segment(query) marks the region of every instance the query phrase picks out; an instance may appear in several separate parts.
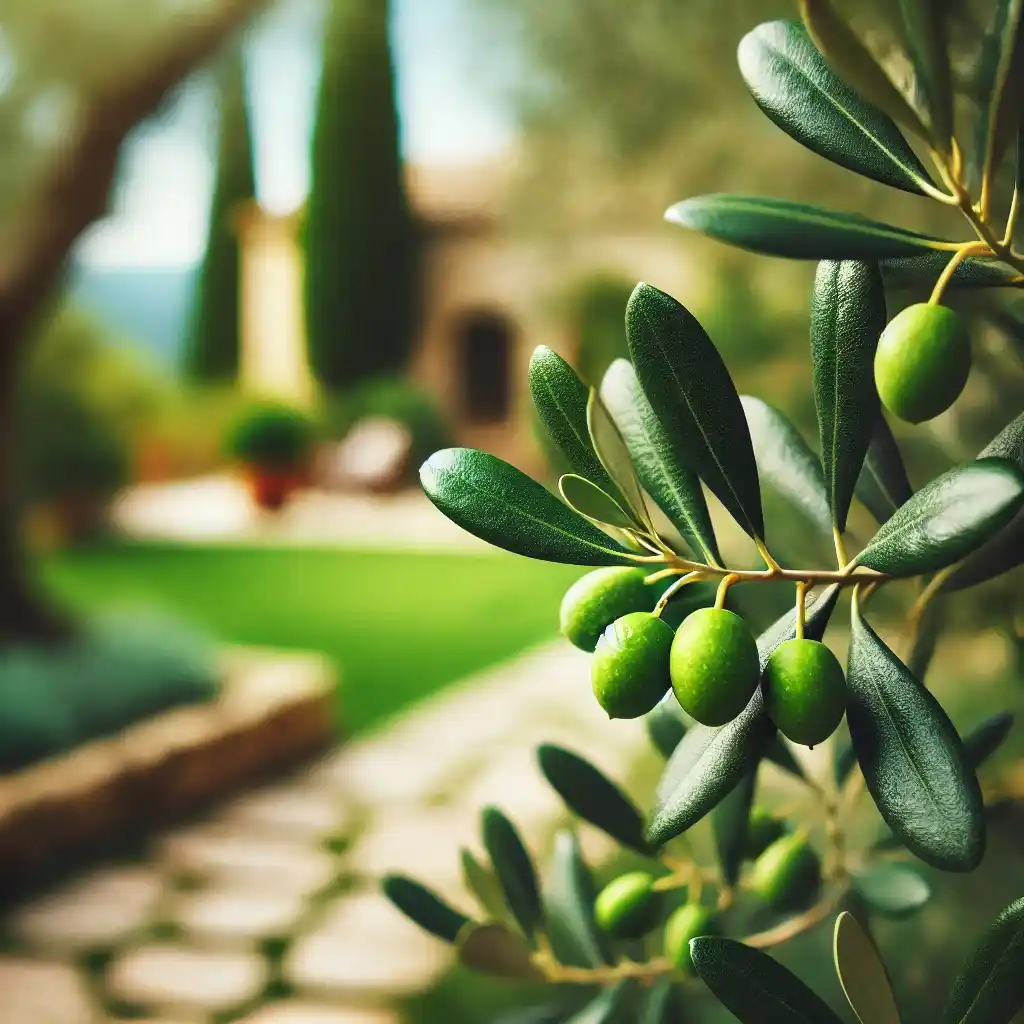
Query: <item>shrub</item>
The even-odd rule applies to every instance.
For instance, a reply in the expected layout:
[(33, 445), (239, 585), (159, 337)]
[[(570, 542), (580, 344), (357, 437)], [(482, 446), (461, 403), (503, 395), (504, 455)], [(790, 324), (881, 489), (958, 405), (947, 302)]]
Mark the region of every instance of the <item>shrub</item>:
[(243, 463), (263, 469), (276, 470), (292, 469), (303, 463), (309, 453), (315, 437), (314, 424), (308, 415), (294, 408), (276, 403), (264, 403), (249, 408), (232, 427), (227, 438), (227, 447), (230, 455)]

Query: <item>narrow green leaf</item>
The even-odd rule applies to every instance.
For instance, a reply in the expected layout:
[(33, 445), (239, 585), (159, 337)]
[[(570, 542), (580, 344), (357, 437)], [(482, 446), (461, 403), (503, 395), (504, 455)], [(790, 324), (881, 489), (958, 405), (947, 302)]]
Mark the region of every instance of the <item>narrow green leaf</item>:
[(934, 479), (911, 498), (884, 524), (857, 557), (858, 564), (895, 576), (912, 576), (936, 571), (961, 560), (1007, 525), (1024, 503), (1024, 474), (1007, 459), (985, 458), (957, 467)]
[(595, 967), (612, 962), (606, 935), (596, 926), (593, 909), (596, 892), (592, 876), (582, 857), (575, 834), (567, 829), (556, 833), (551, 861), (543, 889), (543, 898), (545, 913), (545, 931), (560, 962), (576, 967)]
[(637, 521), (650, 526), (650, 519), (639, 481), (628, 450), (618, 428), (596, 390), (592, 388), (589, 393), (587, 409), (587, 422), (592, 442), (600, 460), (626, 501), (626, 506)]
[(836, 971), (848, 1002), (861, 1024), (900, 1024), (900, 1017), (886, 969), (872, 941), (851, 914), (844, 911), (837, 918), (834, 932), (833, 951)]
[(920, 684), (867, 624), (854, 603), (847, 679), (848, 691), (847, 719), (854, 748), (869, 791), (884, 821), (915, 855), (936, 868), (953, 871), (970, 871), (979, 863), (985, 848), (985, 824), (980, 789), (955, 729), (936, 698)]
[(821, 464), (793, 424), (779, 411), (759, 398), (743, 395), (741, 401), (752, 440), (760, 480), (768, 484), (789, 501), (826, 537), (832, 539), (832, 525)]
[(688, 723), (673, 691), (669, 690), (656, 707), (643, 718), (650, 740), (665, 759), (670, 757), (687, 731)]
[(871, 910), (887, 918), (901, 919), (921, 908), (931, 898), (931, 889), (926, 879), (912, 867), (898, 862), (881, 862), (872, 864), (854, 876), (852, 886)]
[[(998, 576), (1024, 563), (1024, 513), (1018, 513), (1009, 524), (965, 559), (962, 565), (958, 566), (945, 586), (945, 590), (956, 590), (975, 585)], [(994, 457), (1007, 459), (1024, 472), (1024, 412), (1007, 425), (979, 454), (978, 459)]]
[(677, 1001), (675, 988), (671, 980), (663, 978), (657, 981), (651, 988), (647, 996), (644, 1008), (638, 1024), (681, 1024), (678, 1007), (674, 1005)]
[(538, 414), (547, 431), (574, 471), (609, 492), (614, 493), (614, 485), (593, 448), (587, 423), (587, 409), (589, 389), (567, 362), (546, 346), (538, 346), (531, 357), (528, 373), (530, 392)]
[(1002, 712), (985, 719), (963, 738), (964, 755), (968, 763), (976, 769), (995, 753), (1008, 736), (1014, 721), (1014, 715), (1009, 712)]
[(448, 942), (455, 942), (460, 930), (469, 922), (469, 918), (454, 909), (435, 893), (415, 880), (402, 875), (390, 874), (383, 879), (381, 885), (385, 896), (407, 917), (424, 930)]
[(641, 484), (680, 533), (697, 556), (713, 565), (722, 563), (699, 477), (680, 458), (642, 391), (631, 362), (619, 358), (610, 365), (601, 384), (601, 396), (617, 426), (628, 449)]
[(956, 980), (942, 1018), (943, 1024), (1007, 1024), (1024, 1005), (1024, 972), (1020, 969), (1024, 958), (1024, 897), (1012, 903), (999, 914), (977, 947), (968, 957)]
[[(880, 263), (880, 268), (885, 284), (889, 287), (899, 288), (924, 287), (931, 288), (949, 261), (949, 252), (933, 251), (915, 256), (884, 259)], [(1015, 268), (996, 260), (970, 257), (960, 263), (954, 272), (947, 287), (959, 288), (1003, 287), (1015, 283), (1021, 276)]]
[(831, 70), (800, 21), (777, 20), (759, 25), (740, 42), (738, 53), (740, 72), (759, 106), (773, 122), (807, 148), (836, 163), (879, 182), (922, 195), (921, 182), (931, 183), (927, 172), (892, 120), (862, 98)]
[(611, 1024), (620, 1019), (622, 1008), (628, 996), (631, 986), (630, 982), (621, 982), (613, 987), (604, 990), (577, 1012), (567, 1019), (566, 1024)]
[(581, 565), (633, 564), (625, 549), (565, 505), (541, 485), (514, 467), (487, 453), (467, 448), (450, 448), (435, 453), (421, 466), (420, 477), (426, 495), (440, 511), (463, 529), (498, 547), (537, 559)]
[[(778, 733), (765, 712), (761, 691), (759, 687), (747, 707), (731, 723), (714, 728), (697, 724), (688, 730), (670, 757), (658, 786), (646, 831), (648, 842), (660, 845), (681, 834), (711, 811), (757, 763)], [(804, 636), (820, 640), (838, 598), (839, 588), (833, 584), (808, 604)], [(762, 668), (779, 644), (795, 636), (795, 614), (789, 611), (762, 634), (757, 642)]]
[(633, 292), (626, 310), (627, 337), (637, 377), (657, 418), (678, 455), (694, 469), (748, 534), (763, 538), (764, 528), (757, 469), (750, 436), (740, 401), (728, 371), (712, 341), (692, 314), (672, 297), (649, 285), (641, 284)]
[(996, 0), (991, 21), (986, 32), (977, 64), (973, 92), (977, 98), (977, 113), (973, 135), (975, 149), (974, 164), (981, 175), (997, 169), (1017, 129), (1021, 59), (1020, 27), (1023, 4), (1020, 0)]
[(487, 917), (499, 921), (505, 917), (507, 909), (504, 903), (501, 888), (493, 872), (481, 864), (469, 849), (462, 848), (460, 852), (461, 875), (464, 886), (475, 898)]
[(631, 529), (636, 525), (631, 517), (610, 495), (588, 480), (573, 474), (566, 474), (559, 479), (558, 488), (563, 500), (573, 509), (581, 515), (595, 523), (602, 524), (620, 529)]
[(724, 881), (731, 886), (738, 880), (744, 856), (750, 812), (756, 787), (757, 769), (756, 764), (753, 769), (748, 771), (712, 811), (710, 817), (718, 858)]
[(914, 68), (920, 95), (927, 113), (935, 146), (941, 153), (950, 153), (953, 134), (953, 85), (944, 20), (940, 5), (931, 0), (899, 0), (909, 54)]
[(606, 833), (623, 845), (645, 854), (652, 852), (644, 837), (643, 820), (639, 810), (620, 788), (588, 761), (566, 749), (552, 744), (541, 744), (536, 752), (542, 773), (573, 813)]
[(856, 495), (880, 524), (884, 523), (904, 504), (911, 498), (913, 492), (898, 445), (883, 413), (879, 412), (855, 490)]
[(508, 906), (513, 916), (527, 937), (531, 937), (540, 925), (543, 915), (535, 870), (530, 857), (516, 829), (509, 819), (496, 808), (490, 807), (483, 811), (483, 841), (492, 862)]
[(736, 247), (759, 253), (796, 259), (867, 260), (913, 255), (923, 250), (948, 249), (949, 244), (937, 239), (855, 214), (832, 211), (823, 208), (771, 197), (712, 194), (688, 199), (674, 205), (666, 213), (666, 220)]
[(697, 973), (720, 1002), (744, 1024), (841, 1024), (841, 1020), (826, 1003), (793, 974), (767, 954), (731, 939), (716, 937), (699, 937), (690, 942), (691, 957)]
[(476, 972), (512, 980), (538, 982), (544, 981), (544, 974), (532, 963), (530, 950), (521, 936), (498, 923), (474, 924), (470, 923), (458, 937), (458, 947), (460, 962), (467, 968)]
[(845, 529), (850, 503), (880, 409), (879, 399), (874, 382), (874, 357), (878, 339), (886, 323), (885, 289), (876, 265), (846, 260), (840, 262), (822, 261), (817, 268), (812, 299), (811, 324), (811, 346), (815, 403), (818, 417), (826, 491), (832, 511), (833, 522), (840, 531)]
[(832, 7), (830, 0), (800, 0), (801, 16), (816, 46), (836, 72), (863, 97), (898, 122), (909, 128), (926, 141), (929, 136), (918, 115), (888, 77), (869, 51)]

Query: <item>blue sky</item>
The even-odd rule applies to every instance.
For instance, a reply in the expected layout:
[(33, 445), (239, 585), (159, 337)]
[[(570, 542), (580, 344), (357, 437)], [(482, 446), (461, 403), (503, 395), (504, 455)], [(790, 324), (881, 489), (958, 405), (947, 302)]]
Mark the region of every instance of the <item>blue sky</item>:
[[(125, 152), (122, 178), (111, 217), (93, 228), (80, 244), (78, 258), (91, 266), (179, 266), (193, 262), (202, 252), (212, 174), (210, 148), (214, 133), (210, 81), (201, 76), (189, 82), (167, 117), (138, 131)], [(418, 162), (452, 163), (479, 160), (508, 146), (513, 130), (503, 109), (480, 79), (481, 69), (469, 7), (473, 0), (396, 0), (393, 33), (406, 158)], [(252, 29), (247, 40), (247, 66), (256, 150), (257, 189), (261, 202), (275, 210), (291, 210), (302, 200), (309, 182), (306, 159), (319, 60), (320, 0), (287, 0)]]

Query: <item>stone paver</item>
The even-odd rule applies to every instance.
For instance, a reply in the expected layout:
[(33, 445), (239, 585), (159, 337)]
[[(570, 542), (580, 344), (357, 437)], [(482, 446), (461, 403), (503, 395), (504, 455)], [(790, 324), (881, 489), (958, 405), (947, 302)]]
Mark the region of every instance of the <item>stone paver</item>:
[(295, 839), (307, 839), (318, 840), (325, 837), (344, 835), (350, 830), (353, 816), (351, 804), (334, 794), (304, 782), (300, 784), (285, 785), (264, 789), (240, 798), (226, 806), (222, 812), (224, 820), (250, 827), (253, 831)]
[(3, 922), (5, 928), (19, 939), (40, 948), (70, 952), (109, 946), (145, 925), (152, 917), (163, 890), (162, 878), (152, 867), (132, 867), (101, 869), (28, 905)]
[(0, 958), (0, 1023), (5, 1024), (93, 1024), (98, 1019), (83, 981), (71, 967), (25, 959)]
[(308, 905), (302, 893), (232, 888), (203, 889), (180, 896), (171, 910), (170, 919), (180, 926), (187, 939), (198, 946), (213, 948), (251, 948), (263, 939), (286, 937), (294, 933)]
[(244, 1018), (239, 1024), (399, 1024), (399, 1017), (391, 1010), (376, 1008), (342, 1007), (290, 1000), (268, 1004), (253, 1014)]
[(173, 944), (152, 944), (131, 950), (115, 961), (107, 972), (106, 982), (108, 990), (114, 997), (126, 1003), (172, 1013), (176, 1011), (186, 1014), (197, 1012), (210, 1013), (229, 1009), (255, 997), (266, 983), (267, 970), (263, 960), (254, 954), (201, 951)]

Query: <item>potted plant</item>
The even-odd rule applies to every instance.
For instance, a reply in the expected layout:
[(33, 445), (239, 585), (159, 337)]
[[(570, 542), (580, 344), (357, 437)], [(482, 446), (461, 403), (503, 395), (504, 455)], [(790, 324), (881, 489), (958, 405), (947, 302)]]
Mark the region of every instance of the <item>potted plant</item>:
[(262, 509), (273, 511), (281, 509), (306, 478), (309, 458), (314, 438), (313, 424), (308, 416), (295, 408), (275, 403), (264, 403), (248, 409), (234, 425), (228, 436), (229, 453), (243, 466), (253, 501)]

